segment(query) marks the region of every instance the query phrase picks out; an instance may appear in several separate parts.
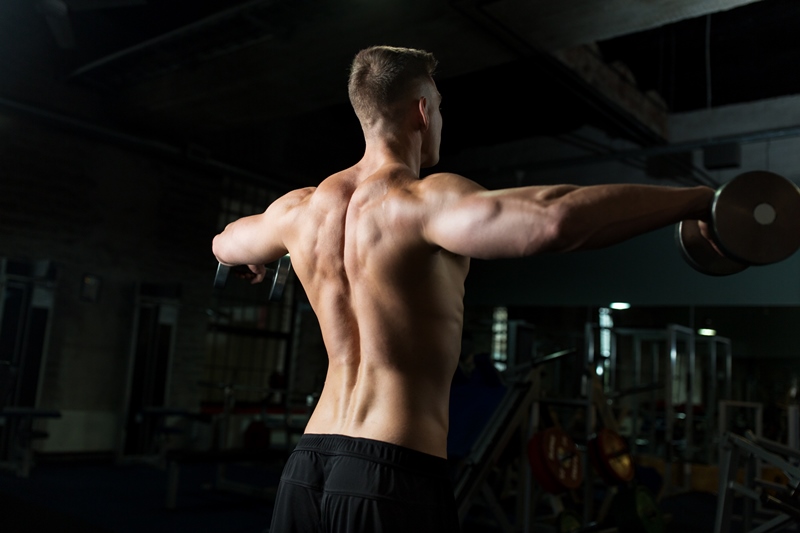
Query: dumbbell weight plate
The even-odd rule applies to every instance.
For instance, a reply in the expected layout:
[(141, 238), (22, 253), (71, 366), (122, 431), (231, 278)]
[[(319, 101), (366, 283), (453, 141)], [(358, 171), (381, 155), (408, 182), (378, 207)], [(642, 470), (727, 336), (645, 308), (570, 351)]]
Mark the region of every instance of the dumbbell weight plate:
[(269, 301), (276, 301), (281, 299), (285, 287), (291, 270), (291, 263), (290, 256), (287, 254), (279, 259), (272, 278), (272, 283), (269, 296)]
[(676, 241), (683, 257), (691, 267), (704, 274), (714, 276), (723, 276), (735, 274), (747, 269), (747, 265), (720, 255), (703, 235), (700, 230), (698, 220), (686, 220), (679, 223), (676, 227)]
[(218, 262), (218, 265), (213, 283), (213, 287), (219, 289), (226, 287), (228, 277), (229, 277), (231, 267)]
[(713, 228), (716, 244), (727, 257), (739, 262), (752, 265), (766, 265), (786, 259), (800, 248), (800, 191), (792, 182), (776, 174), (765, 171), (754, 171), (741, 174), (721, 187), (715, 195), (712, 207)]

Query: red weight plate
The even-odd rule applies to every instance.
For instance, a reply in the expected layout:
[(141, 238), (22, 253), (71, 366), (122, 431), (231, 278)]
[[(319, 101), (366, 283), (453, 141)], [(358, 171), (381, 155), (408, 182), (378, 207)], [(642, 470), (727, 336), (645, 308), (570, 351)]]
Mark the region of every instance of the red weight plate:
[(528, 450), (529, 459), (534, 477), (545, 491), (556, 494), (579, 487), (583, 480), (580, 455), (574, 442), (564, 431), (558, 428), (549, 428), (534, 435), (529, 443)]
[(594, 468), (605, 482), (612, 485), (622, 484), (633, 480), (635, 469), (626, 441), (616, 432), (603, 428), (598, 431), (595, 437), (589, 444), (589, 456)]

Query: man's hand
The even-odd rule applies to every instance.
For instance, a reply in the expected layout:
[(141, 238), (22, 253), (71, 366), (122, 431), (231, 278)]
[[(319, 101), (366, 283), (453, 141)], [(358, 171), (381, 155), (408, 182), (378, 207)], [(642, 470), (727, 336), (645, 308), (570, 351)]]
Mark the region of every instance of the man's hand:
[(721, 250), (717, 246), (713, 237), (713, 231), (709, 223), (704, 220), (698, 220), (698, 225), (701, 235), (709, 242), (712, 247), (720, 256), (725, 257)]
[(252, 284), (256, 284), (262, 282), (266, 275), (266, 269), (265, 265), (239, 265), (231, 268), (231, 272), (239, 278), (249, 281)]

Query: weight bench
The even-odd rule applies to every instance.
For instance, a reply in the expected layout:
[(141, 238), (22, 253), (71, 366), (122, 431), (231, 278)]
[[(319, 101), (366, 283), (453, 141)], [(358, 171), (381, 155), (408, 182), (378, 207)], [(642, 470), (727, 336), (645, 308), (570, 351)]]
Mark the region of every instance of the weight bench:
[[(742, 531), (752, 533), (769, 533), (783, 528), (790, 522), (800, 522), (800, 501), (797, 494), (800, 483), (800, 468), (796, 463), (800, 458), (800, 452), (776, 442), (757, 437), (748, 431), (747, 438), (731, 433), (726, 434), (721, 445), (719, 477), (719, 491), (714, 533), (730, 532), (734, 497), (739, 494), (745, 497)], [(789, 480), (789, 485), (785, 486), (756, 478), (756, 460), (763, 461), (782, 470)], [(772, 507), (778, 514), (757, 527), (753, 528), (755, 505), (759, 500), (764, 507)], [(738, 483), (736, 479), (740, 458), (746, 459), (744, 483)]]
[[(475, 436), (473, 425), (460, 435), (454, 434), (448, 453), (451, 457), (455, 451), (468, 450), (465, 456), (455, 455), (460, 459), (455, 481), (455, 496), (459, 520), (463, 521), (478, 497), (482, 499), (504, 531), (515, 531), (486, 482), (490, 474), (517, 430), (521, 430), (520, 452), (523, 459), (523, 464), (527, 464), (526, 449), (532, 408), (538, 392), (532, 371), (528, 376), (511, 384), (489, 387), (474, 398), (484, 404), (484, 409), (473, 418), (475, 422), (485, 421), (483, 429)], [(525, 490), (520, 490), (517, 497), (527, 500), (518, 504), (517, 526), (530, 520), (531, 516), (520, 516), (523, 511), (529, 514), (533, 511), (527, 503), (531, 498), (531, 486), (528, 469), (524, 469), (526, 477)], [(458, 405), (459, 387), (454, 387), (455, 400)], [(459, 437), (475, 437), (462, 443)], [(458, 431), (457, 417), (455, 430)]]

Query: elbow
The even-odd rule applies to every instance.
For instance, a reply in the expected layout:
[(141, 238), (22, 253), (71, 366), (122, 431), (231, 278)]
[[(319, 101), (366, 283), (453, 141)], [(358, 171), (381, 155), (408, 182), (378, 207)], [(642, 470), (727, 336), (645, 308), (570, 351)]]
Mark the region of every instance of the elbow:
[(578, 246), (574, 237), (574, 226), (570, 211), (557, 202), (546, 207), (540, 212), (535, 226), (535, 230), (530, 232), (529, 238), (524, 247), (523, 254), (527, 256), (543, 253), (561, 253), (574, 250)]
[(213, 238), (212, 243), (212, 252), (217, 260), (219, 262), (225, 264), (224, 258), (225, 254), (224, 238), (223, 238), (222, 234), (218, 234)]

